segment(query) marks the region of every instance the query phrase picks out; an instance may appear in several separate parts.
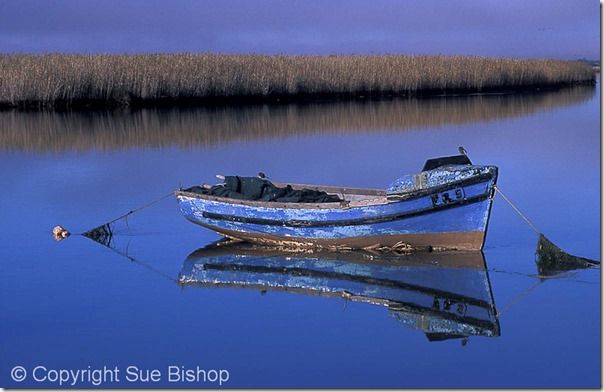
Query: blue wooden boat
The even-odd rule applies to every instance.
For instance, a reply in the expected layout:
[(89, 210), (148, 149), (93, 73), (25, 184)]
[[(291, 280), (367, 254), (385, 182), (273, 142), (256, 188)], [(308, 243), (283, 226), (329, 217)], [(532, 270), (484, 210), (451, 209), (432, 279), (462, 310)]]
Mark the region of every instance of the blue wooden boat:
[(385, 307), (393, 317), (404, 325), (424, 332), (430, 341), (475, 336), (497, 337), (500, 333), (500, 329), (486, 265), (482, 252), (416, 252), (405, 255), (381, 252), (377, 254), (366, 251), (330, 251), (324, 250), (294, 251), (243, 243), (224, 246), (213, 245), (197, 250), (188, 256), (181, 269), (178, 280), (184, 287), (194, 286), (218, 288), (240, 288), (255, 289), (262, 292), (275, 291), (339, 298)]
[(188, 220), (212, 230), (228, 238), (275, 246), (318, 247), (333, 249), (465, 250), (481, 250), (484, 244), (498, 171), (496, 167), (473, 165), (465, 155), (429, 159), (420, 173), (399, 178), (385, 189), (369, 189), (300, 184), (273, 183), (281, 188), (289, 185), (292, 189), (309, 189), (339, 196), (342, 201), (321, 203), (292, 203), (237, 199), (206, 194), (196, 191), (200, 186), (175, 191), (181, 211)]

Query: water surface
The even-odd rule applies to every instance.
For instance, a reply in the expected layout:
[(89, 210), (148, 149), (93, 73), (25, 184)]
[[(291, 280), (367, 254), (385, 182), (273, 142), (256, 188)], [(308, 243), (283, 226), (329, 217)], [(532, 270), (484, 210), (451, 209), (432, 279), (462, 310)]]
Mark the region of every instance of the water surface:
[[(535, 263), (536, 235), (500, 197), (495, 199), (484, 254), (492, 298), (499, 314), (495, 336), (473, 335), (466, 339), (434, 340), (375, 304), (343, 298), (282, 291), (177, 284), (193, 252), (219, 239), (218, 235), (184, 221), (171, 197), (131, 217), (115, 238), (122, 255), (78, 235), (57, 244), (49, 232), (58, 223), (78, 234), (181, 187), (214, 180), (215, 173), (253, 175), (262, 170), (272, 179), (296, 182), (383, 188), (393, 179), (419, 170), (426, 158), (452, 154), (463, 144), (475, 163), (497, 165), (500, 169), (499, 185), (550, 239), (570, 253), (600, 260), (600, 177), (599, 88), (577, 88), (531, 95), (507, 95), (345, 102), (102, 112), (0, 112), (0, 220), (3, 224), (0, 278), (0, 378), (2, 386), (57, 386), (26, 380), (19, 384), (9, 378), (13, 366), (75, 369), (134, 366), (165, 371), (168, 365), (230, 370), (229, 387), (600, 387), (600, 270), (576, 270), (555, 279), (539, 280)], [(103, 384), (107, 386), (215, 386), (211, 384), (169, 384), (165, 378), (156, 383)]]

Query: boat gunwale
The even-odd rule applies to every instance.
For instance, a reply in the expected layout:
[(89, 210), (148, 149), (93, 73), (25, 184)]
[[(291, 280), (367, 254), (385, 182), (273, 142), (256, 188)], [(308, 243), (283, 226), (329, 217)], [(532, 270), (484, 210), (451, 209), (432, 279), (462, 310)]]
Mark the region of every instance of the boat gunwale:
[[(345, 195), (344, 194), (370, 196), (379, 196), (385, 198), (378, 202), (372, 203), (368, 202), (363, 204), (357, 203), (351, 206), (350, 201), (346, 201), (327, 203), (293, 203), (262, 201), (238, 199), (202, 194), (181, 189), (174, 191), (175, 195), (229, 204), (233, 204), (256, 207), (283, 209), (347, 209), (358, 208), (402, 202), (426, 196), (437, 192), (441, 192), (462, 186), (466, 186), (488, 181), (492, 179), (496, 179), (497, 171), (494, 173), (487, 173), (436, 186), (400, 194), (395, 194), (387, 195), (384, 190), (365, 188), (354, 188), (340, 187), (306, 184), (292, 184), (280, 182), (274, 182), (275, 185), (290, 185), (293, 187), (305, 187), (310, 189), (321, 190), (329, 193)], [(372, 193), (352, 193), (354, 192), (374, 192)], [(336, 192), (333, 190), (341, 190), (341, 192)]]

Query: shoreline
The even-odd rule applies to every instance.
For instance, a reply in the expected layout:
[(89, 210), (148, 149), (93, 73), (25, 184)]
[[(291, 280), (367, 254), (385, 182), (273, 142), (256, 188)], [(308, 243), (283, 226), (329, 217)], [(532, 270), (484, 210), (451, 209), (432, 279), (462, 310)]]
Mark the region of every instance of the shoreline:
[(391, 92), (380, 92), (330, 93), (296, 94), (221, 96), (161, 98), (145, 99), (136, 98), (109, 100), (94, 100), (86, 99), (67, 101), (56, 100), (51, 102), (41, 101), (20, 102), (16, 104), (11, 104), (4, 102), (0, 102), (0, 111), (20, 110), (25, 111), (51, 110), (56, 111), (83, 110), (113, 110), (128, 109), (209, 107), (234, 106), (276, 104), (303, 104), (327, 102), (384, 101), (400, 99), (419, 99), (464, 97), (498, 95), (523, 95), (538, 94), (544, 92), (553, 92), (575, 87), (586, 86), (596, 86), (596, 80), (597, 79), (569, 83), (562, 83), (497, 87), (486, 87), (479, 89), (429, 89), (403, 92), (399, 93)]

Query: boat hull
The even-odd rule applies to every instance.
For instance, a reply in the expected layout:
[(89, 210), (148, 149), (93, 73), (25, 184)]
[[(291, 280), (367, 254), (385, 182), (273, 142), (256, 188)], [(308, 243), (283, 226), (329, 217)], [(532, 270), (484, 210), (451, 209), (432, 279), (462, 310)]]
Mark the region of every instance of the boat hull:
[(359, 206), (315, 206), (307, 208), (281, 206), (273, 207), (274, 203), (234, 202), (218, 198), (206, 197), (181, 191), (176, 193), (182, 213), (190, 221), (215, 231), (225, 237), (263, 244), (283, 246), (341, 248), (378, 248), (382, 247), (407, 249), (454, 250), (481, 250), (484, 244), (496, 179), (496, 167), (493, 174), (479, 179), (455, 183), (428, 192), (379, 204)]

